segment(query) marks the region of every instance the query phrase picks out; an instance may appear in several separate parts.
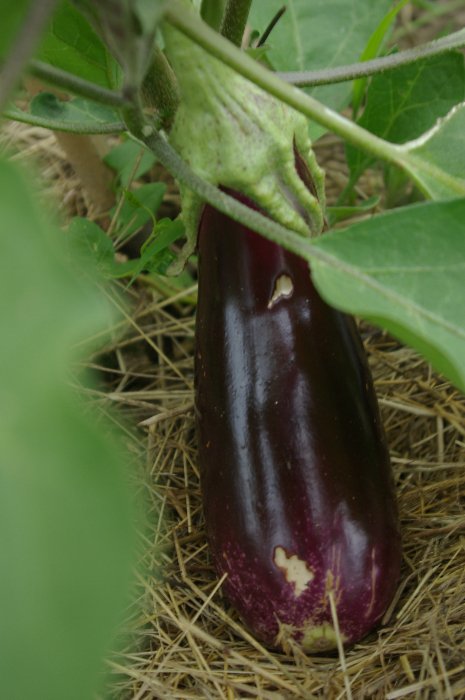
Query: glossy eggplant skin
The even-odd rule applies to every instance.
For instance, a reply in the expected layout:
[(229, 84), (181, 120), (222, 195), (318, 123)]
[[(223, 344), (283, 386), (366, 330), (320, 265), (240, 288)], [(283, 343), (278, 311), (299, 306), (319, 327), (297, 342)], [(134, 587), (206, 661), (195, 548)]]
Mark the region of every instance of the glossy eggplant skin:
[(200, 467), (206, 525), (213, 560), (219, 576), (227, 575), (222, 589), (254, 635), (269, 646), (287, 648), (292, 639), (310, 653), (335, 648), (334, 610), (344, 644), (359, 640), (375, 626), (392, 600), (398, 579), (401, 552), (397, 511), (388, 453), (364, 351), (353, 320), (328, 306), (313, 287), (307, 263), (206, 205), (199, 229), (199, 288), (196, 333), (196, 404)]

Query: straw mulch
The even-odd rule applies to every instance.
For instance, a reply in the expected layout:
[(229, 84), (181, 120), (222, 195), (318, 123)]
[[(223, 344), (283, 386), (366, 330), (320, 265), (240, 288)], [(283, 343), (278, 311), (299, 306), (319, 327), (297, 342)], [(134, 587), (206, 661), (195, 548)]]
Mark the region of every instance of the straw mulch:
[[(193, 416), (193, 369), (195, 286), (166, 296), (146, 281), (130, 288), (127, 308), (115, 329), (114, 338), (88, 365), (100, 371), (101, 382), (92, 392), (105, 413), (113, 406), (128, 433), (128, 444), (144, 461), (143, 474), (134, 477), (148, 504), (148, 527), (141, 535), (141, 564), (128, 625), (129, 633), (124, 651), (110, 658), (110, 694), (116, 700), (166, 700), (262, 698), (266, 700), (326, 698), (465, 698), (465, 398), (416, 354), (379, 330), (361, 323), (361, 330), (370, 362), (392, 457), (402, 525), (404, 562), (397, 595), (380, 628), (344, 654), (308, 656), (293, 648), (288, 655), (267, 650), (249, 634), (221, 594), (221, 586), (211, 566), (204, 532)], [(50, 192), (61, 200), (63, 217), (87, 211), (79, 185), (51, 134), (16, 125), (7, 128), (5, 137), (19, 149), (21, 159), (34, 154), (47, 181)], [(320, 154), (328, 169), (328, 191), (339, 189), (343, 173), (337, 143), (329, 137)], [(374, 173), (360, 185), (372, 194), (381, 184)]]
[[(182, 299), (171, 301), (144, 295), (125, 338), (112, 348), (126, 358), (115, 378), (110, 400), (120, 403), (133, 424), (145, 422), (147, 449), (147, 486), (150, 502), (151, 532), (146, 536), (145, 571), (139, 575), (140, 605), (133, 622), (134, 637), (126, 652), (110, 663), (115, 674), (114, 697), (131, 699), (246, 698), (400, 698), (465, 698), (465, 401), (461, 395), (436, 374), (414, 352), (374, 329), (361, 327), (370, 359), (392, 457), (401, 516), (404, 545), (404, 563), (398, 594), (380, 629), (345, 654), (345, 658), (304, 656), (296, 649), (288, 656), (266, 650), (249, 635), (221, 595), (221, 587), (211, 567), (203, 524), (193, 420), (192, 389), (193, 308), (182, 306)], [(131, 345), (141, 350), (136, 360), (129, 352)], [(121, 379), (127, 383), (121, 391), (116, 388)], [(131, 389), (143, 381), (145, 387)]]

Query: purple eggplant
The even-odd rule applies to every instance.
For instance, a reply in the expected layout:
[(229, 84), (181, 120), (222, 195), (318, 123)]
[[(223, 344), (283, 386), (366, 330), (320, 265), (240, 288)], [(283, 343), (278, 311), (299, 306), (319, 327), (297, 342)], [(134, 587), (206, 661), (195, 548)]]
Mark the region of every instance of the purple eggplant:
[(398, 579), (401, 554), (398, 516), (388, 453), (367, 362), (353, 319), (325, 304), (313, 285), (307, 262), (239, 224), (207, 205), (203, 211), (198, 234), (199, 286), (196, 334), (196, 401), (200, 467), (206, 525), (213, 560), (219, 577), (227, 574), (222, 588), (252, 634), (269, 646), (287, 649), (292, 639), (306, 651), (315, 652), (336, 648), (336, 622), (343, 642), (349, 644), (359, 640), (377, 625), (394, 595)]

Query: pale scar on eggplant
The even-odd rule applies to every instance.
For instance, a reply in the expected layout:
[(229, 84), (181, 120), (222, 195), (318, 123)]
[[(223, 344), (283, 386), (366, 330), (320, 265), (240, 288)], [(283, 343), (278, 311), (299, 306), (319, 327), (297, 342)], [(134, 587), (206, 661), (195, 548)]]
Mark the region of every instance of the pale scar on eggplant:
[(301, 595), (306, 589), (308, 585), (314, 579), (315, 575), (306, 562), (300, 559), (295, 555), (288, 556), (283, 547), (277, 546), (274, 552), (274, 562), (284, 575), (288, 583), (293, 584), (294, 588), (294, 592), (297, 597)]
[[(315, 652), (333, 649), (337, 644), (337, 636), (333, 626), (327, 622), (315, 627), (310, 625), (304, 632), (301, 642), (303, 649), (308, 652)], [(344, 634), (339, 635), (343, 644), (347, 639)]]
[(289, 276), (285, 274), (281, 274), (276, 280), (274, 289), (272, 295), (268, 304), (268, 309), (270, 309), (279, 301), (284, 298), (289, 298), (292, 296), (294, 289), (293, 281)]

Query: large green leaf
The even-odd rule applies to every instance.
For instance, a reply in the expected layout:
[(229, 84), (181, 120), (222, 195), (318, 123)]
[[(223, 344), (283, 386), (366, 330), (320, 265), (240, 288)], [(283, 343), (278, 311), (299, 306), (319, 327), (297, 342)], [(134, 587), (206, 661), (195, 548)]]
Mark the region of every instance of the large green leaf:
[[(365, 110), (358, 122), (364, 128), (390, 142), (403, 143), (416, 138), (433, 126), (438, 118), (443, 117), (458, 103), (465, 98), (465, 70), (463, 54), (452, 52), (425, 59), (373, 77), (368, 90)], [(347, 146), (347, 153), (352, 179), (356, 179), (373, 159), (368, 155), (351, 146)]]
[(335, 306), (370, 319), (417, 349), (454, 383), (465, 392), (465, 198), (448, 202), (430, 202), (395, 210), (355, 225), (347, 229), (323, 236), (315, 242), (315, 246), (324, 257), (311, 259), (313, 278), (322, 295)]
[[(274, 30), (268, 42), (270, 50), (267, 55), (276, 70), (283, 71), (310, 70), (356, 62), (373, 32), (391, 6), (391, 0), (313, 0), (290, 0), (286, 3), (287, 11)], [(254, 0), (249, 20), (253, 28), (263, 32), (272, 17), (285, 4), (280, 0)], [(351, 82), (316, 88), (310, 91), (313, 96), (335, 109), (341, 108), (349, 98), (351, 89)], [(322, 127), (312, 127), (312, 134), (322, 133)]]
[(3, 697), (12, 700), (31, 698), (51, 700), (92, 700), (102, 683), (103, 657), (111, 645), (127, 597), (134, 540), (132, 497), (128, 487), (124, 453), (119, 439), (69, 385), (70, 363), (81, 358), (75, 346), (85, 335), (100, 331), (109, 320), (108, 310), (92, 282), (78, 276), (62, 249), (62, 235), (43, 219), (43, 207), (35, 201), (22, 174), (9, 163), (0, 162), (1, 241), (0, 246), (0, 316), (2, 320), (2, 341), (0, 345), (0, 630), (0, 676)]
[(405, 161), (407, 168), (421, 188), (432, 198), (442, 199), (454, 196), (465, 196), (465, 103), (455, 106), (444, 119), (440, 119), (431, 130), (427, 132), (417, 139), (402, 146)]
[(40, 59), (89, 81), (108, 88), (114, 87), (118, 81), (119, 70), (116, 63), (99, 37), (82, 14), (78, 11), (66, 0), (57, 8), (50, 27), (42, 42), (38, 55)]

